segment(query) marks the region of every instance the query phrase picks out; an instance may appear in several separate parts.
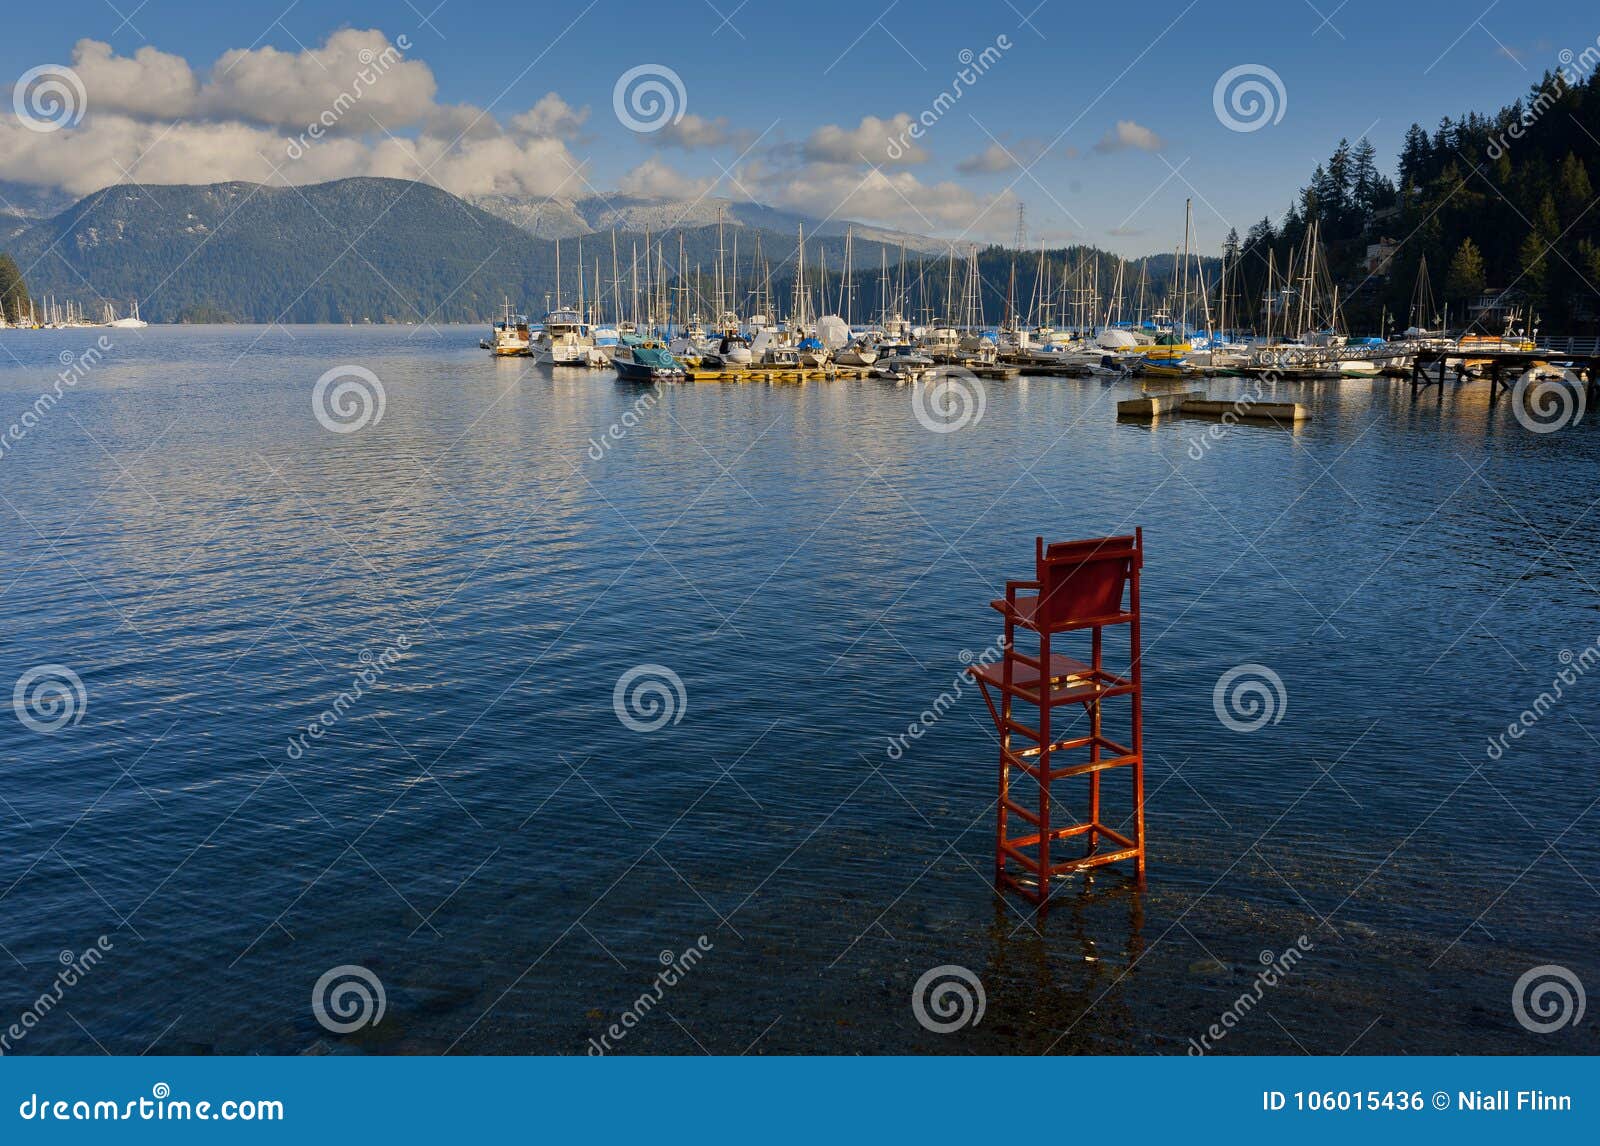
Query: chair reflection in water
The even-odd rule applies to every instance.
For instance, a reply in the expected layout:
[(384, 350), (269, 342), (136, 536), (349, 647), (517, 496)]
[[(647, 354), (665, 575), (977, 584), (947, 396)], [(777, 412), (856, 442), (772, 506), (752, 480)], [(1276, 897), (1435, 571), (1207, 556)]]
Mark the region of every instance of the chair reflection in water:
[[(999, 736), (999, 780), (995, 867), (997, 883), (1042, 906), (1049, 900), (1051, 880), (1092, 867), (1131, 860), (1140, 879), (1145, 875), (1144, 780), (1142, 745), (1139, 582), (1143, 556), (1142, 529), (1135, 534), (1050, 544), (1037, 539), (1035, 577), (1030, 581), (1007, 581), (1004, 598), (990, 603), (1004, 618), (1004, 655), (994, 663), (970, 665), (968, 671), (979, 683)], [(1101, 802), (1101, 773), (1121, 767), (1132, 771), (1131, 836), (1107, 825)], [(1087, 777), (1087, 820), (1057, 825), (1053, 816), (1052, 785)], [(1130, 731), (1126, 745), (1112, 739), (1104, 730), (1106, 702), (1127, 697)], [(1112, 672), (1104, 661), (1105, 630), (1126, 626), (1128, 646), (1127, 668)], [(1086, 837), (1084, 854), (1068, 859), (1052, 859), (1052, 844), (1077, 836)], [(1057, 648), (1081, 643), (1088, 633), (1088, 662), (1070, 658)], [(1087, 734), (1062, 736), (1062, 731), (1086, 714)], [(1036, 653), (1017, 648), (1017, 637), (1029, 632), (1037, 639)], [(1014, 816), (1022, 832), (1010, 835)]]

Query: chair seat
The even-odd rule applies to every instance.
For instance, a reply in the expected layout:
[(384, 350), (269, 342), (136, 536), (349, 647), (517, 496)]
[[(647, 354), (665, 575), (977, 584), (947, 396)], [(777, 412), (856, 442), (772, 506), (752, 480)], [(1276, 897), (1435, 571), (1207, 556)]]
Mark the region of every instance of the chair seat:
[[(1034, 631), (1039, 631), (1036, 619), (1038, 604), (1038, 594), (1020, 594), (1015, 598), (1014, 607), (1008, 606), (1006, 599), (995, 599), (990, 602), (991, 607), (1003, 615), (1010, 616), (1017, 624)], [(1070, 626), (1075, 629), (1130, 623), (1135, 617), (1128, 611), (1098, 617), (1085, 618)]]
[[(1083, 678), (1083, 683), (1088, 684), (1092, 680), (1094, 672), (1092, 666), (1069, 657), (1053, 653), (1050, 658), (1051, 686), (1063, 683), (1076, 683), (1073, 678)], [(998, 688), (1003, 686), (1004, 663), (1003, 659), (992, 663), (970, 665), (968, 671), (979, 680)], [(1019, 660), (1014, 660), (1012, 672), (1013, 688), (1036, 690), (1040, 675), (1039, 670)]]

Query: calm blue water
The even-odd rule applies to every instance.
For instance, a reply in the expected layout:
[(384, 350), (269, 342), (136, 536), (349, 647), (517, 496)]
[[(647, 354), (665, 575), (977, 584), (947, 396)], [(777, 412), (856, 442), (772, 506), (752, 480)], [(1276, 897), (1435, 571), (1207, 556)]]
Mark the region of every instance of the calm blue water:
[[(0, 686), (42, 665), (68, 666), (84, 684), (79, 719), (50, 734), (0, 718), (0, 1028), (27, 1012), (62, 964), (104, 935), (112, 950), (9, 1048), (14, 1052), (582, 1052), (700, 935), (711, 950), (619, 1044), (623, 1052), (1182, 1051), (1252, 982), (1261, 958), (1306, 936), (1312, 951), (1220, 1045), (1226, 1052), (1597, 1051), (1594, 1022), (1537, 1037), (1512, 1017), (1512, 986), (1525, 969), (1553, 962), (1600, 986), (1599, 672), (1579, 682), (1496, 761), (1485, 748), (1600, 631), (1600, 429), (1531, 435), (1478, 384), (1413, 401), (1405, 385), (1381, 380), (1280, 387), (1316, 413), (1300, 431), (1240, 426), (1200, 449), (1208, 423), (1117, 424), (1113, 407), (1132, 385), (1045, 378), (990, 384), (981, 423), (946, 435), (919, 426), (907, 391), (881, 382), (676, 386), (601, 449), (642, 393), (601, 374), (551, 372), (482, 354), (476, 330), (195, 328), (114, 332), (106, 358), (0, 458)], [(1138, 524), (1145, 529), (1151, 878), (1142, 892), (1116, 872), (1077, 882), (1042, 924), (991, 892), (993, 741), (983, 703), (970, 691), (897, 760), (885, 748), (999, 632), (987, 600), (1030, 569), (1033, 538), (1099, 535)], [(13, 422), (99, 332), (0, 334), (0, 421)], [(970, 967), (987, 988), (984, 1020), (951, 1036), (925, 1032), (909, 1007), (913, 982), (942, 963)], [(387, 993), (383, 1021), (344, 1038), (319, 1027), (310, 1004), (318, 977), (344, 963), (369, 968)], [(383, 418), (351, 434), (330, 433), (312, 414), (313, 384), (344, 363), (371, 369), (385, 390)], [(1248, 662), (1278, 673), (1287, 699), (1277, 724), (1231, 732), (1212, 709), (1218, 676)], [(640, 664), (670, 668), (687, 696), (676, 723), (643, 734), (618, 720), (612, 686)], [(314, 737), (293, 745), (365, 668), (372, 683)]]

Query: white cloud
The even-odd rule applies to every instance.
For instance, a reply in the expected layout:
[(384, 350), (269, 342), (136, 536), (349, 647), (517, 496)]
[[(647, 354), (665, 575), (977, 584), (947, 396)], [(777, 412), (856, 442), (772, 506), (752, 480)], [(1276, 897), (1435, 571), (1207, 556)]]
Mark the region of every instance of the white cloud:
[(238, 181), (305, 184), (362, 174), (429, 180), (457, 193), (538, 195), (585, 190), (563, 137), (577, 133), (587, 115), (552, 92), (509, 120), (509, 131), (484, 110), (469, 104), (441, 105), (435, 102), (436, 83), (426, 63), (404, 59), (402, 36), (393, 47), (381, 31), (344, 30), (331, 34), (322, 47), (292, 53), (266, 48), (224, 53), (204, 83), (184, 59), (146, 46), (130, 57), (117, 57), (109, 45), (84, 39), (75, 48), (74, 65), (85, 85), (88, 105), (81, 125), (51, 133), (28, 132), (12, 117), (0, 117), (0, 180), (55, 187), (80, 196), (117, 183), (186, 184)]
[[(887, 120), (868, 115), (853, 129), (830, 124), (821, 126), (808, 137), (802, 148), (803, 158), (814, 162), (852, 164), (867, 162), (881, 166), (917, 164), (928, 160), (927, 152), (911, 141), (908, 133), (912, 125), (911, 115), (900, 113)], [(891, 149), (891, 143), (899, 142), (899, 147)]]
[(1009, 151), (997, 142), (992, 142), (982, 151), (957, 163), (957, 170), (965, 174), (989, 174), (1007, 171), (1018, 165)]
[(807, 164), (796, 170), (778, 170), (752, 164), (745, 180), (761, 200), (772, 205), (827, 218), (859, 220), (916, 232), (962, 233), (974, 237), (1003, 237), (1015, 213), (1016, 198), (1009, 190), (996, 197), (981, 196), (955, 182), (924, 183), (909, 171), (890, 172), (831, 164)]
[(414, 141), (401, 138), (387, 139), (377, 145), (365, 172), (370, 175), (432, 182), (459, 196), (496, 194), (522, 196), (578, 195), (586, 192), (586, 186), (577, 172), (580, 165), (568, 152), (563, 141), (551, 139), (520, 139), (502, 136), (491, 139), (466, 140), (452, 147), (449, 141), (425, 136)]
[(437, 84), (427, 63), (405, 59), (402, 51), (379, 30), (344, 29), (331, 34), (321, 48), (286, 53), (270, 46), (225, 52), (213, 66), (210, 80), (201, 93), (202, 106), (215, 118), (235, 118), (269, 125), (303, 128), (359, 90), (360, 98), (352, 106), (358, 114), (342, 114), (340, 122), (347, 130), (364, 131), (379, 125), (392, 131), (417, 123), (433, 110)]
[(502, 134), (502, 127), (489, 113), (473, 105), (463, 104), (437, 106), (421, 124), (419, 134), (444, 140), (495, 138)]
[(193, 114), (199, 86), (190, 65), (182, 57), (161, 52), (151, 46), (143, 46), (131, 57), (116, 57), (109, 44), (84, 38), (74, 48), (73, 67), (84, 84), (89, 110), (126, 113), (146, 118), (177, 118)]
[(619, 190), (626, 194), (643, 198), (696, 199), (708, 194), (716, 182), (715, 178), (696, 179), (682, 174), (656, 158), (652, 157), (630, 171), (619, 182)]
[(676, 147), (688, 150), (729, 146), (749, 146), (750, 133), (732, 130), (726, 117), (710, 119), (691, 113), (687, 113), (675, 122), (669, 122), (659, 130), (644, 137), (649, 142), (666, 147)]
[(1094, 146), (1094, 150), (1101, 153), (1109, 153), (1131, 149), (1153, 152), (1160, 151), (1165, 145), (1165, 141), (1151, 129), (1131, 120), (1120, 120)]
[(510, 121), (510, 129), (521, 134), (537, 137), (571, 138), (577, 135), (591, 113), (588, 106), (575, 110), (555, 92), (548, 92), (531, 108), (513, 117)]

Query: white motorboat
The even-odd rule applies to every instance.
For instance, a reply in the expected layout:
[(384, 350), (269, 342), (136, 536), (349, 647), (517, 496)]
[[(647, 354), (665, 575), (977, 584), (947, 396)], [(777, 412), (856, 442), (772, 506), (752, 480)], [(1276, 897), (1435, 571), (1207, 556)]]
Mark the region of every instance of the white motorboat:
[(591, 364), (591, 351), (597, 350), (592, 333), (576, 309), (558, 307), (545, 316), (540, 331), (532, 340), (530, 352), (538, 363), (555, 366), (586, 366)]

